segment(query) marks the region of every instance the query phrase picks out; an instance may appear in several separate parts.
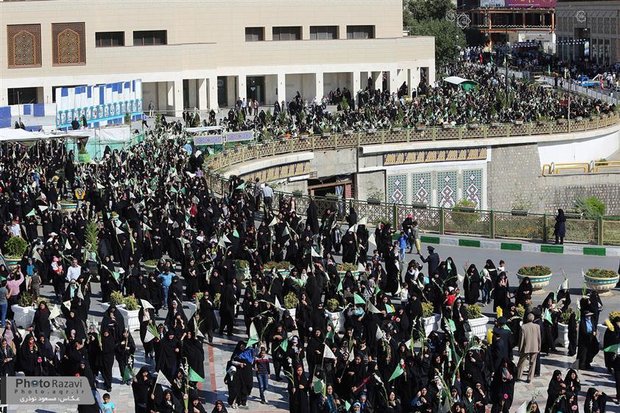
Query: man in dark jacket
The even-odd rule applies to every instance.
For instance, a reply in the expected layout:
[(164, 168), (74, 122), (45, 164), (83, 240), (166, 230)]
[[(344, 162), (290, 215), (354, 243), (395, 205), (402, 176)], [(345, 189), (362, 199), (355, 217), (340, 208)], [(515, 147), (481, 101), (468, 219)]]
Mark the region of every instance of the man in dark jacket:
[(436, 253), (434, 247), (428, 245), (427, 249), (429, 254), (425, 259), (420, 253), (420, 257), (423, 262), (428, 264), (428, 274), (429, 278), (433, 276), (436, 273), (439, 266), (440, 260), (438, 253)]

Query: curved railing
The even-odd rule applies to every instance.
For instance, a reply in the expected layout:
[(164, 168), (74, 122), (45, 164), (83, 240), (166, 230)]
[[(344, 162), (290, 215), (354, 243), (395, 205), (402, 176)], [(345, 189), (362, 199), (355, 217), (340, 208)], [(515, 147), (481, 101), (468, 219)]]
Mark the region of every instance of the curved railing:
[[(364, 145), (437, 140), (483, 138), (541, 134), (558, 134), (602, 128), (618, 124), (620, 117), (616, 114), (591, 119), (577, 120), (569, 124), (559, 123), (483, 126), (478, 128), (462, 127), (449, 129), (433, 128), (422, 130), (402, 130), (380, 131), (373, 133), (355, 133), (320, 137), (316, 136), (278, 140), (265, 143), (237, 147), (206, 158), (207, 172), (205, 177), (212, 192), (222, 195), (228, 191), (228, 179), (219, 173), (222, 169), (245, 162), (295, 152), (318, 150), (332, 150), (358, 147)], [(337, 211), (338, 220), (343, 221), (353, 207), (359, 217), (365, 217), (370, 225), (385, 221), (398, 229), (408, 213), (413, 213), (422, 232), (440, 234), (458, 234), (489, 238), (520, 239), (539, 242), (545, 242), (553, 236), (554, 219), (553, 215), (525, 213), (518, 211), (498, 211), (486, 210), (464, 211), (454, 208), (445, 208), (363, 201), (354, 199), (338, 199), (327, 197), (313, 197), (320, 215), (328, 208)], [(620, 245), (620, 220), (608, 218), (590, 219), (568, 218), (566, 241), (603, 245)], [(298, 215), (305, 215), (311, 198), (306, 195), (276, 192), (273, 203), (276, 207), (285, 199), (294, 201), (294, 208)]]
[(352, 148), (368, 145), (428, 141), (476, 139), (497, 138), (519, 136), (563, 134), (592, 130), (608, 127), (618, 123), (620, 119), (618, 113), (598, 116), (587, 119), (577, 119), (573, 121), (479, 125), (469, 125), (450, 128), (430, 127), (426, 128), (381, 130), (374, 132), (346, 132), (342, 134), (332, 134), (321, 136), (313, 135), (272, 140), (267, 142), (248, 145), (240, 145), (233, 149), (226, 150), (207, 159), (207, 167), (213, 171), (218, 171), (245, 162), (289, 153), (320, 150), (334, 150)]

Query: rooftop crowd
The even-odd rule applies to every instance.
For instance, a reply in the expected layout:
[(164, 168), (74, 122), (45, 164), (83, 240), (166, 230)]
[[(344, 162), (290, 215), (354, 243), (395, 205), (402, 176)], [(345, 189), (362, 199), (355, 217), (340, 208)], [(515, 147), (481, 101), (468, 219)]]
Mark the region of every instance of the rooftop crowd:
[[(539, 84), (511, 78), (506, 79), (502, 68), (494, 65), (480, 66), (473, 63), (461, 62), (442, 68), (442, 76), (458, 76), (477, 82), (476, 87), (470, 91), (446, 82), (442, 78), (430, 86), (424, 78), (414, 90), (403, 84), (395, 91), (375, 89), (371, 79), (365, 88), (355, 93), (345, 88), (332, 91), (322, 99), (309, 100), (298, 93), (290, 102), (276, 102), (272, 108), (259, 107), (257, 101), (247, 105), (244, 100), (239, 100), (219, 122), (227, 130), (254, 130), (259, 140), (268, 139), (285, 135), (296, 136), (303, 134), (341, 133), (348, 130), (354, 131), (380, 130), (426, 126), (489, 124), (496, 122), (510, 123), (517, 121), (530, 122), (568, 119), (568, 94), (555, 89), (545, 88)], [(616, 109), (614, 105), (584, 97), (573, 95), (570, 100), (570, 119), (610, 113)], [(216, 114), (213, 110), (208, 119), (204, 119), (204, 124), (216, 125)], [(188, 112), (185, 117), (187, 123), (192, 123), (194, 116)], [(329, 103), (338, 106), (336, 111), (328, 110)]]
[[(541, 305), (532, 305), (532, 284), (526, 279), (516, 289), (510, 287), (506, 271), (491, 261), (467, 267), (460, 279), (458, 266), (451, 258), (441, 259), (431, 246), (426, 254), (404, 261), (403, 249), (418, 250), (415, 221), (410, 216), (400, 230), (384, 223), (374, 230), (351, 207), (341, 233), (332, 208), (321, 212), (313, 201), (300, 217), (291, 198), (281, 197), (275, 204), (270, 186), (232, 176), (225, 194), (215, 195), (203, 171), (204, 155), (188, 144), (177, 123), (148, 130), (144, 141), (121, 151), (106, 150), (100, 162), (78, 165), (60, 140), (40, 141), (30, 146), (4, 142), (0, 147), (0, 247), (4, 254), (18, 236), (28, 243), (15, 266), (0, 265), (0, 374), (85, 376), (99, 400), (99, 390), (111, 391), (114, 378), (131, 384), (137, 412), (203, 412), (207, 408), (200, 387), (205, 378), (205, 346), (214, 345), (214, 336), (234, 337), (239, 340), (226, 367), (227, 401), (216, 401), (213, 412), (248, 406), (256, 373), (260, 400), (268, 404), (265, 394), (270, 376), (288, 383), (288, 405), (291, 412), (477, 412), (508, 412), (513, 403), (515, 382), (525, 378), (525, 361), (529, 361), (528, 380), (535, 378), (541, 364), (555, 349), (558, 318), (571, 301), (568, 289), (547, 297)], [(502, 89), (500, 77), (471, 68), (460, 73), (478, 81), (482, 88), (472, 95), (442, 85), (428, 90), (426, 97), (404, 103), (384, 93), (368, 91), (359, 108), (328, 116), (318, 104), (306, 108), (294, 100), (282, 115), (283, 123), (318, 125), (390, 124), (392, 113), (402, 110), (412, 123), (421, 118), (432, 124), (491, 120), (484, 109)], [(551, 378), (547, 394), (528, 404), (528, 412), (604, 412), (608, 396), (594, 389), (580, 389), (578, 371), (558, 371)], [(603, 303), (594, 292), (577, 299), (581, 305), (569, 322), (572, 333), (569, 355), (576, 355), (576, 368), (589, 369), (598, 349), (596, 330)], [(510, 85), (516, 98), (510, 106), (497, 111), (500, 120), (535, 117), (537, 113), (562, 114), (554, 94), (514, 82)], [(474, 316), (477, 303), (491, 301), (500, 312), (489, 333), (479, 337), (471, 333), (468, 319)], [(17, 329), (11, 305), (32, 303), (37, 309), (31, 324)], [(134, 339), (118, 304), (139, 308), (139, 339)], [(620, 318), (610, 320), (604, 346), (620, 344)], [(575, 114), (612, 109), (576, 98)], [(605, 358), (606, 366), (618, 381), (620, 360), (614, 353)], [(110, 303), (99, 322), (93, 319), (93, 304), (98, 301)], [(61, 210), (61, 199), (79, 201), (76, 209), (67, 213)], [(188, 320), (182, 302), (197, 302), (198, 308)], [(437, 325), (426, 331), (425, 317), (437, 314)], [(79, 411), (99, 412), (105, 400), (99, 404), (79, 407)], [(137, 369), (135, 354), (144, 355), (148, 363)], [(42, 294), (44, 285), (53, 285), (53, 294)], [(115, 361), (122, 377), (112, 377)], [(400, 234), (401, 241), (393, 242), (393, 233)]]

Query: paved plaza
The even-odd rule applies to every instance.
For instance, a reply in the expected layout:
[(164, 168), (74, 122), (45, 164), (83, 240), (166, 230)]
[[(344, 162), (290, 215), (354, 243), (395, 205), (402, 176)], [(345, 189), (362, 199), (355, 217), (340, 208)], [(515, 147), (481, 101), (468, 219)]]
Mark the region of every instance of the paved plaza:
[[(569, 280), (572, 295), (581, 294), (581, 269), (596, 267), (618, 269), (618, 257), (595, 257), (508, 251), (499, 251), (442, 245), (437, 248), (442, 259), (451, 256), (457, 265), (462, 267), (467, 263), (474, 263), (480, 267), (488, 257), (496, 263), (501, 259), (505, 260), (510, 276), (510, 284), (516, 287), (518, 280), (514, 274), (521, 265), (544, 264), (550, 266), (556, 275), (547, 290), (555, 291), (563, 279), (562, 270)], [(230, 358), (237, 340), (246, 340), (243, 323), (238, 317), (235, 327), (234, 337), (230, 339), (216, 335), (212, 345), (205, 344), (205, 380), (200, 386), (206, 410), (210, 412), (216, 399), (227, 401), (227, 390), (224, 380), (226, 363)], [(558, 353), (542, 357), (541, 375), (530, 383), (518, 382), (515, 387), (515, 399), (511, 411), (516, 411), (519, 406), (534, 397), (543, 407), (547, 397), (546, 393), (551, 373), (558, 368), (564, 375), (574, 362), (576, 358), (566, 356), (566, 350), (558, 346)], [(280, 411), (288, 411), (288, 396), (286, 380), (275, 381), (272, 374), (267, 395), (268, 404), (260, 404), (256, 378), (248, 406), (250, 410), (257, 413)], [(611, 375), (607, 374), (603, 361), (603, 354), (601, 350), (594, 361), (592, 370), (579, 372), (582, 385), (582, 395), (579, 400), (581, 410), (587, 389), (592, 386), (607, 393), (611, 397), (615, 396), (614, 383)], [(113, 373), (115, 378), (111, 394), (119, 413), (135, 411), (131, 386), (121, 384), (118, 367), (115, 362)], [(36, 412), (40, 413), (53, 412), (75, 412), (75, 408), (66, 408), (62, 406), (42, 406), (36, 407), (9, 408), (9, 412)], [(601, 316), (601, 320), (605, 319), (610, 311), (620, 308), (620, 293), (616, 292), (603, 298), (604, 307)], [(135, 354), (134, 371), (147, 363), (154, 370), (154, 362), (145, 360), (138, 333), (134, 331), (133, 336), (138, 348)], [(90, 314), (100, 321), (104, 309), (100, 304), (100, 298), (97, 284), (92, 284), (96, 293)], [(539, 304), (546, 294), (535, 294), (533, 304)], [(491, 305), (485, 305), (484, 313), (494, 319)], [(610, 402), (607, 411), (620, 411), (620, 407)], [(45, 294), (49, 297), (52, 292), (50, 287), (45, 287)], [(406, 259), (415, 259), (415, 255), (409, 254)], [(60, 341), (59, 333), (55, 332), (54, 336)], [(518, 361), (516, 349), (514, 363)], [(163, 311), (159, 315), (166, 315)]]

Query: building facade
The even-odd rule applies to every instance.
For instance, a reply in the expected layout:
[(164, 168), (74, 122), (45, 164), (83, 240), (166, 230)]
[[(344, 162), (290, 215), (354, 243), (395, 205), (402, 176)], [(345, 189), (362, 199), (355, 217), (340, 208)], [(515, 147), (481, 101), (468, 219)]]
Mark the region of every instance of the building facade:
[(257, 99), (262, 105), (291, 100), (297, 92), (310, 101), (340, 87), (355, 91), (362, 89), (371, 81), (374, 87), (395, 91), (405, 82), (415, 89), (422, 78), (431, 83), (435, 78), (434, 37), (403, 37), (401, 0), (316, 0), (311, 2), (300, 0), (242, 0), (233, 2), (218, 0), (147, 1), (133, 0), (80, 1), (75, 0), (15, 1), (0, 0), (0, 106), (22, 103), (54, 103), (56, 88), (142, 79), (143, 107), (178, 115), (187, 108), (204, 110), (233, 105), (239, 99)]
[(557, 52), (559, 57), (565, 60), (586, 60), (602, 65), (608, 65), (620, 62), (620, 1), (616, 0), (598, 1), (560, 1), (557, 5)]

